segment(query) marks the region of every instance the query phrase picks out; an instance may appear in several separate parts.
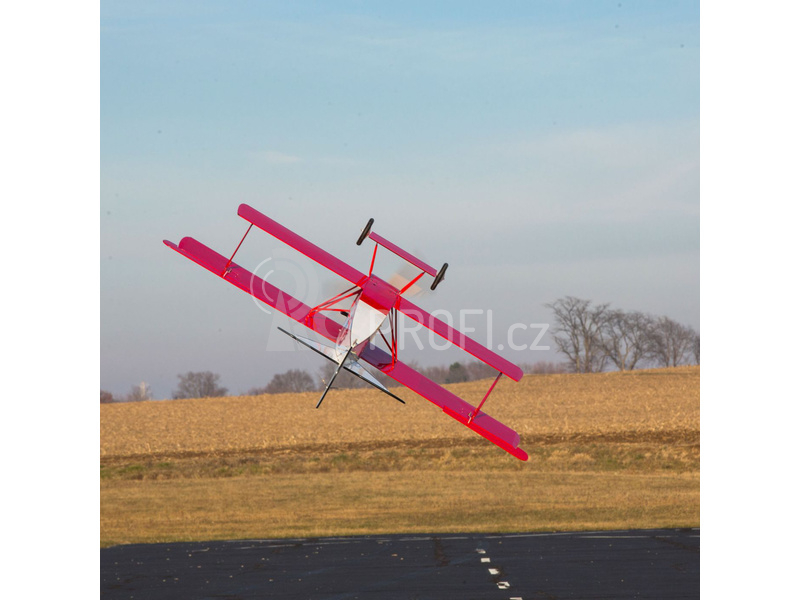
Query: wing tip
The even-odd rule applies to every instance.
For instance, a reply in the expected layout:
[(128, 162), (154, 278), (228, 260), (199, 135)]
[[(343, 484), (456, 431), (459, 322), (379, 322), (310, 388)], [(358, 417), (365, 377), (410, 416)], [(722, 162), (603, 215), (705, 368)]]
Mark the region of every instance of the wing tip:
[(198, 245), (200, 244), (193, 238), (189, 236), (186, 236), (181, 239), (179, 243), (177, 244), (169, 240), (164, 239), (163, 242), (165, 245), (176, 251), (183, 253), (187, 250), (187, 248), (193, 244)]
[(261, 216), (261, 213), (246, 203), (240, 203), (237, 209), (237, 215), (244, 218), (249, 221), (251, 220), (247, 218), (246, 213), (250, 213), (251, 214), (255, 212)]
[(513, 451), (509, 451), (510, 454), (516, 458), (524, 462), (528, 461), (529, 457), (527, 453), (521, 448), (517, 447)]

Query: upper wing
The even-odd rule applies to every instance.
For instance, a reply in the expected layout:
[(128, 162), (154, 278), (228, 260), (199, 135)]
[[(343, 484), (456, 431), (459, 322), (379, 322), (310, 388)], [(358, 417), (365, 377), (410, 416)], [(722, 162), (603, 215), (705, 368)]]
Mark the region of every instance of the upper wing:
[(342, 326), (320, 312), (316, 312), (310, 320), (307, 319), (311, 308), (302, 302), (233, 262), (226, 268), (228, 259), (191, 237), (184, 237), (178, 246), (167, 240), (163, 240), (166, 245), (256, 298), (310, 328), (326, 338), (336, 341)]
[(311, 259), (356, 285), (363, 283), (367, 276), (359, 271), (263, 214), (246, 204), (241, 204), (238, 209), (238, 213), (241, 217), (294, 248)]
[(477, 409), (446, 389), (399, 361), (392, 366), (389, 354), (369, 343), (360, 354), (360, 358), (383, 372), (390, 377), (437, 405), (447, 414), (522, 461), (529, 459), (527, 453), (519, 447), (520, 438), (517, 432), (483, 412), (478, 413), (471, 421), (470, 417)]
[(522, 369), (514, 364), (428, 313), (402, 296), (397, 305), (397, 309), (414, 320), (455, 344), (483, 362), (518, 382), (523, 376)]

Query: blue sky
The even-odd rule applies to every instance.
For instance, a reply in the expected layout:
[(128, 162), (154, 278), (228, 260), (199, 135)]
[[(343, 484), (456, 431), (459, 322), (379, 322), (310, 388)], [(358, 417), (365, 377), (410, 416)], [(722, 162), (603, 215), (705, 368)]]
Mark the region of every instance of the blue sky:
[[(435, 265), (450, 262), (446, 284), (418, 299), (425, 308), (492, 310), (495, 339), (515, 323), (548, 323), (552, 317), (543, 305), (567, 294), (668, 316), (699, 329), (700, 67), (698, 2), (427, 3), (107, 2), (101, 3), (100, 90), (100, 215), (101, 387), (121, 395), (139, 381), (149, 382), (156, 397), (168, 397), (181, 372), (212, 369), (233, 394), (267, 382), (273, 374), (297, 366), (313, 372), (320, 364), (314, 353), (276, 351), (271, 331), (288, 320), (262, 312), (244, 294), (168, 250), (160, 240), (192, 235), (224, 254), (233, 251), (245, 228), (235, 209), (244, 201), (357, 267), (367, 270), (370, 251), (353, 243), (366, 219), (374, 216), (376, 231)], [(253, 267), (266, 258), (295, 260), (268, 235), (255, 231), (242, 248), (242, 264)], [(336, 282), (323, 271), (306, 266), (319, 297), (336, 290)], [(503, 353), (517, 363), (559, 359), (551, 350)], [(437, 352), (409, 353), (408, 357), (435, 365), (464, 356)], [(476, 339), (486, 341), (485, 324), (476, 323)]]

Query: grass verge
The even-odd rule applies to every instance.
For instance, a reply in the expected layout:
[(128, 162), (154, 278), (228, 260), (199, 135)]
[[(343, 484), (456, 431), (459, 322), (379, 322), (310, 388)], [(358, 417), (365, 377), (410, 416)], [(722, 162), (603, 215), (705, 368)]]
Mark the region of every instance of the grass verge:
[[(101, 545), (201, 540), (379, 534), (585, 530), (699, 526), (700, 500), (699, 368), (681, 368), (648, 372), (526, 377), (517, 387), (500, 388), (493, 399), (497, 417), (520, 431), (529, 462), (519, 462), (446, 417), (425, 401), (411, 399), (408, 406), (387, 402), (374, 391), (336, 392), (325, 412), (312, 410), (314, 398), (294, 395), (157, 402), (101, 406)], [(465, 397), (480, 397), (487, 382), (471, 382), (453, 390)]]
[(699, 478), (696, 473), (670, 474), (573, 472), (417, 471), (402, 472), (348, 472), (307, 474), (277, 474), (266, 477), (236, 477), (221, 479), (123, 480), (102, 483), (101, 534), (103, 545), (181, 540), (238, 539), (403, 533), (499, 532), (553, 530), (587, 530), (699, 526)]

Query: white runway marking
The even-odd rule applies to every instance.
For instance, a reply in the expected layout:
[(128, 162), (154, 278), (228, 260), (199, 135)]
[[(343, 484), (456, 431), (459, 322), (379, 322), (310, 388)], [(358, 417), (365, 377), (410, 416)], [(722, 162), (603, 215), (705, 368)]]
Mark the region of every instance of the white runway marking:
[[(594, 535), (583, 535), (578, 537), (586, 539), (626, 539), (630, 538), (633, 539), (644, 538), (648, 538), (652, 536), (632, 535)], [(671, 536), (658, 536), (661, 537), (673, 537)]]
[[(485, 538), (492, 539), (515, 538), (542, 537), (565, 536), (574, 536), (576, 532), (543, 532), (541, 533), (530, 533), (510, 534), (488, 535)], [(608, 533), (603, 531), (592, 531), (590, 532), (580, 532), (584, 535), (591, 534), (597, 534)]]

